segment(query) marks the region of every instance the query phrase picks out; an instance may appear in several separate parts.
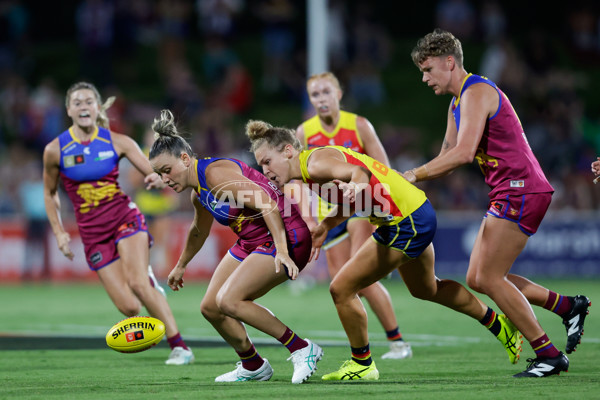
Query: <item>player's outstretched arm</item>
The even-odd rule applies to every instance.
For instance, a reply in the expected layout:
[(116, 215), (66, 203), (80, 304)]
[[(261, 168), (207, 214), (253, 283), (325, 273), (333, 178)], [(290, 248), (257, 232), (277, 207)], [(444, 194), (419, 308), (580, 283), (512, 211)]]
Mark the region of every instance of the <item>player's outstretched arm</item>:
[(214, 219), (212, 215), (202, 205), (196, 195), (196, 191), (191, 191), (191, 201), (194, 207), (195, 212), (194, 219), (189, 229), (184, 248), (176, 265), (170, 273), (167, 280), (168, 287), (176, 291), (184, 286), (183, 275), (188, 264), (202, 247), (210, 233), (211, 226)]

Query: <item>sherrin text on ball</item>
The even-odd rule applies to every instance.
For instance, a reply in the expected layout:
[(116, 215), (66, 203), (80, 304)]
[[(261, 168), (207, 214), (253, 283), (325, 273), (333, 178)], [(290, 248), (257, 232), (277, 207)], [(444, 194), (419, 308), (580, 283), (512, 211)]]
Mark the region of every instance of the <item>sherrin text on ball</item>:
[(114, 350), (125, 353), (129, 353), (140, 352), (148, 349), (157, 344), (162, 339), (165, 334), (165, 326), (163, 322), (153, 317), (141, 316), (135, 316), (123, 320), (114, 325), (108, 332), (106, 336), (107, 345)]

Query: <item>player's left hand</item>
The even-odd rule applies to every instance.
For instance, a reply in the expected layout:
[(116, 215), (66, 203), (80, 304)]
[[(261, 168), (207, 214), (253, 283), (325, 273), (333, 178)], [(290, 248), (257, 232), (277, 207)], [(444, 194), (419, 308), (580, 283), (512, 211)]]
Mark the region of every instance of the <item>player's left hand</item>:
[(145, 177), (144, 182), (146, 185), (146, 190), (155, 189), (162, 189), (166, 187), (166, 185), (162, 180), (160, 176), (157, 173), (153, 172)]
[(322, 246), (327, 236), (327, 229), (321, 224), (319, 224), (310, 230), (311, 233), (312, 243), (311, 253), (309, 258), (309, 262), (318, 259), (320, 253), (320, 249)]
[(290, 257), (289, 254), (278, 251), (275, 257), (275, 269), (276, 275), (282, 270), (284, 266), (287, 267), (288, 272), (290, 279), (294, 280), (298, 277), (299, 269), (294, 262)]

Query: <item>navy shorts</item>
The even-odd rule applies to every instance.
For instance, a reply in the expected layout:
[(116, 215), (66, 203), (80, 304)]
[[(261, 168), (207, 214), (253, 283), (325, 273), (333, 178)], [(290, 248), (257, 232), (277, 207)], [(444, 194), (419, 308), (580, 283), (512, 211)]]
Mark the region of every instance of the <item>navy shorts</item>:
[(356, 218), (367, 219), (367, 217), (363, 217), (353, 214), (352, 216), (330, 230), (329, 230), (326, 238), (324, 242), (322, 247), (324, 250), (328, 250), (347, 238), (349, 235), (347, 228), (348, 222), (352, 219)]
[(417, 258), (431, 244), (437, 228), (437, 222), (435, 210), (428, 199), (426, 202), (396, 225), (385, 225), (378, 227), (372, 236), (377, 243), (395, 250), (400, 251), (411, 258)]

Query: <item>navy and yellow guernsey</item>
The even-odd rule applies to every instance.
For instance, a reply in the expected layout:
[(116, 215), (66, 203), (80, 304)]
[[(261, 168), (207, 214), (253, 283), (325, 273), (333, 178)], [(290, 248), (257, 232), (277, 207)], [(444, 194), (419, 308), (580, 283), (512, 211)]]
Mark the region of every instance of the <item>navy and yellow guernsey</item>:
[(356, 114), (340, 110), (340, 117), (338, 122), (332, 132), (327, 132), (322, 126), (320, 118), (316, 115), (306, 121), (302, 124), (304, 131), (304, 142), (303, 144), (306, 149), (331, 145), (336, 145), (345, 147), (361, 153), (365, 152), (363, 143), (357, 128), (357, 116)]
[[(313, 116), (302, 124), (304, 131), (304, 148), (309, 150), (317, 147), (330, 146), (342, 146), (361, 153), (365, 152), (364, 145), (359, 133), (357, 125), (357, 121), (358, 115), (340, 109), (339, 120), (332, 132), (327, 132), (324, 128), (318, 115)], [(319, 199), (317, 209), (317, 218), (321, 222), (334, 206)]]
[(137, 207), (121, 189), (118, 182), (119, 170), (118, 171), (119, 157), (112, 143), (110, 131), (104, 128), (98, 127), (88, 142), (82, 142), (73, 134), (72, 127), (60, 134), (58, 138), (60, 147), (60, 174), (65, 190), (73, 205), (82, 240), (86, 243), (104, 241), (119, 227), (113, 225), (122, 223), (122, 218)]
[[(323, 149), (335, 149), (343, 155), (347, 163), (363, 167), (371, 172), (371, 177), (367, 187), (361, 192), (369, 198), (363, 199), (364, 203), (369, 205), (370, 210), (366, 209), (370, 222), (375, 226), (396, 225), (424, 204), (427, 199), (424, 192), (404, 179), (400, 174), (374, 159), (368, 156), (341, 146), (326, 146), (303, 151), (299, 154), (301, 172), (303, 181), (311, 186), (317, 183), (312, 180), (308, 172), (307, 165), (309, 159), (313, 152)], [(340, 192), (336, 193), (329, 190), (322, 190), (321, 194), (327, 201), (340, 204), (342, 197)]]

